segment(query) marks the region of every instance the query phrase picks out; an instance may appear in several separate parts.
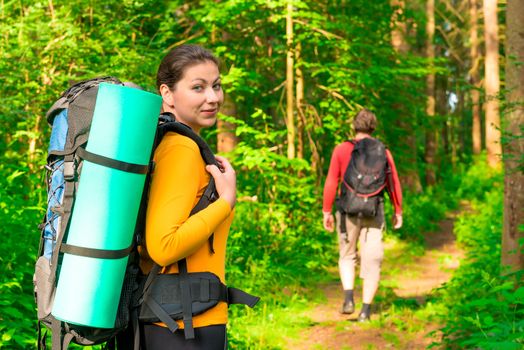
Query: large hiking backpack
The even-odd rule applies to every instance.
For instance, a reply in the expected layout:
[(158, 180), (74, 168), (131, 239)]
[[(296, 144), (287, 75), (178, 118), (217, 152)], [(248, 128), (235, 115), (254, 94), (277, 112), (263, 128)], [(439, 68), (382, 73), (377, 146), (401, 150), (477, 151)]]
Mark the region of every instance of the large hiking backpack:
[[(138, 287), (136, 279), (138, 272), (138, 256), (135, 245), (118, 254), (117, 258), (129, 255), (126, 271), (115, 323), (113, 328), (99, 328), (83, 326), (58, 320), (51, 313), (53, 307), (57, 284), (64, 252), (69, 247), (65, 244), (68, 233), (72, 211), (75, 201), (84, 158), (96, 163), (101, 160), (91, 159), (85, 148), (89, 135), (94, 112), (94, 108), (100, 83), (116, 84), (135, 88), (139, 87), (132, 83), (123, 83), (115, 77), (101, 77), (80, 82), (67, 89), (48, 111), (46, 117), (52, 127), (46, 167), (46, 178), (48, 197), (47, 209), (42, 225), (39, 252), (34, 275), (35, 296), (38, 313), (38, 348), (46, 349), (47, 330), (42, 328), (42, 323), (52, 331), (52, 349), (66, 349), (71, 341), (84, 346), (106, 343), (108, 348), (114, 348), (114, 336), (128, 326), (130, 318), (132, 294)], [(132, 164), (113, 161), (113, 166), (130, 166), (133, 172), (138, 172)], [(137, 170), (144, 174), (147, 173), (147, 168)], [(78, 254), (72, 251), (66, 251), (70, 254)]]
[(341, 194), (338, 200), (338, 207), (341, 213), (351, 216), (366, 217), (375, 217), (379, 208), (379, 204), (382, 199), (382, 193), (386, 185), (388, 166), (386, 154), (386, 148), (383, 143), (374, 138), (368, 137), (357, 141), (350, 141), (354, 146), (348, 166), (345, 172), (341, 188)]
[[(196, 274), (188, 273), (184, 258), (179, 263), (180, 274), (176, 278), (181, 281), (176, 292), (182, 300), (161, 307), (167, 307), (167, 311), (158, 311), (155, 295), (163, 292), (165, 277), (156, 275), (161, 267), (155, 266), (149, 276), (140, 276), (137, 246), (142, 243), (151, 171), (155, 167), (151, 160), (147, 169), (138, 169), (142, 174), (147, 173), (131, 247), (117, 254), (129, 256), (114, 327), (102, 328), (83, 326), (58, 320), (51, 314), (64, 251), (75, 255), (65, 243), (68, 234), (70, 217), (73, 210), (84, 158), (86, 154), (84, 148), (88, 140), (98, 89), (101, 82), (138, 87), (131, 83), (123, 83), (113, 77), (102, 77), (81, 82), (70, 87), (51, 108), (47, 114), (47, 119), (52, 128), (47, 163), (45, 167), (48, 196), (47, 210), (41, 228), (40, 248), (34, 274), (35, 296), (38, 313), (38, 349), (46, 349), (47, 330), (41, 324), (52, 331), (52, 349), (67, 349), (71, 342), (81, 345), (105, 344), (107, 349), (115, 349), (115, 336), (130, 328), (135, 334), (135, 349), (139, 349), (138, 319), (147, 322), (162, 321), (174, 331), (177, 327), (173, 319), (184, 319), (186, 338), (193, 338), (192, 316), (211, 308), (220, 301), (246, 304), (252, 307), (259, 299), (236, 289), (225, 287), (215, 275), (204, 273)], [(168, 113), (159, 117), (151, 159), (156, 148), (167, 131), (173, 131), (193, 139), (199, 147), (206, 164), (217, 164), (214, 156), (206, 143), (188, 127), (175, 121)], [(203, 209), (218, 197), (212, 178), (202, 197), (193, 210), (193, 214)], [(188, 286), (200, 290), (207, 299), (185, 288), (179, 286)], [(110, 164), (106, 166), (133, 168), (134, 164)], [(213, 245), (213, 235), (209, 241), (211, 252)], [(107, 159), (96, 160), (88, 160), (107, 162)], [(170, 288), (174, 283), (167, 281)], [(202, 282), (207, 289), (201, 287)]]

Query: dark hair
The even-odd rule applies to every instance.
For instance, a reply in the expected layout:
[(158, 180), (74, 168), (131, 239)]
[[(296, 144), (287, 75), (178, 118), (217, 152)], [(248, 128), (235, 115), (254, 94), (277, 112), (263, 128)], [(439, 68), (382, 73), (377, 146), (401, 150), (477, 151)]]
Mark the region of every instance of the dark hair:
[(184, 44), (173, 49), (163, 58), (158, 68), (156, 84), (158, 90), (162, 84), (166, 84), (168, 87), (172, 88), (177, 82), (181, 80), (186, 69), (196, 64), (210, 61), (219, 66), (219, 61), (211, 52), (198, 45), (190, 44)]
[(355, 132), (361, 132), (369, 134), (373, 133), (375, 131), (377, 124), (377, 119), (374, 113), (367, 109), (361, 109), (354, 118), (353, 125)]

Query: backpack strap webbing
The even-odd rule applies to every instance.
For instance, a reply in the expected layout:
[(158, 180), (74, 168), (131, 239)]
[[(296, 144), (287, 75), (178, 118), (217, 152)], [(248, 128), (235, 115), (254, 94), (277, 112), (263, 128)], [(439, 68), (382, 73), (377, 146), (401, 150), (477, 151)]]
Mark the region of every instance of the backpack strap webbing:
[[(184, 136), (188, 137), (194, 141), (198, 146), (201, 153), (203, 159), (206, 164), (211, 165), (218, 165), (213, 153), (210, 148), (208, 144), (197, 134), (188, 126), (182, 123), (175, 121), (169, 121), (159, 125), (163, 135), (168, 132), (172, 131)], [(172, 117), (168, 115), (171, 113), (163, 113), (162, 116)]]
[(69, 348), (69, 345), (74, 337), (74, 335), (70, 333), (66, 333), (63, 338), (62, 347), (61, 349), (66, 350)]
[(52, 350), (64, 350), (68, 349), (69, 345), (74, 337), (73, 333), (65, 332), (64, 333), (63, 322), (54, 318), (53, 318), (51, 322), (52, 338)]
[[(67, 228), (68, 228), (70, 219), (74, 204), (74, 198), (77, 184), (74, 180), (74, 173), (72, 176), (68, 176), (64, 173), (65, 177), (63, 201), (62, 206), (63, 210), (63, 214), (60, 231), (56, 239), (56, 244), (52, 254), (51, 271), (48, 281), (54, 284), (56, 280), (56, 275), (60, 250), (62, 245)], [(69, 164), (74, 167), (74, 155), (68, 155), (64, 157), (64, 165)]]
[(340, 211), (340, 234), (343, 238), (346, 243), (349, 243), (348, 235), (347, 231), (347, 227), (346, 223), (347, 215), (345, 212)]
[(227, 287), (227, 304), (243, 304), (248, 306), (252, 308), (257, 304), (261, 297), (254, 296), (239, 289), (232, 287)]
[(180, 278), (181, 300), (182, 306), (182, 310), (184, 329), (184, 333), (185, 339), (194, 339), (195, 337), (193, 325), (191, 290), (188, 273), (187, 266), (187, 262), (185, 258), (178, 261), (178, 265)]
[[(191, 216), (206, 208), (217, 199), (216, 188), (213, 176), (210, 181), (207, 187), (202, 196), (197, 203), (193, 209), (190, 213), (190, 217)], [(214, 232), (208, 238), (210, 253), (215, 254), (214, 245)]]
[[(149, 273), (143, 288), (142, 298), (139, 302), (144, 302), (167, 327), (173, 333), (179, 328), (178, 325), (169, 315), (154, 299), (149, 297), (151, 290), (152, 283), (153, 283), (161, 268), (159, 264), (154, 264), (150, 272)], [(139, 345), (139, 330), (138, 333), (135, 329), (135, 349), (138, 342)]]
[(103, 259), (120, 259), (125, 257), (129, 255), (132, 250), (134, 246), (134, 241), (130, 246), (126, 248), (117, 250), (99, 249), (83, 247), (64, 243), (62, 243), (60, 248), (60, 252), (69, 254), (74, 255), (94, 258)]
[(144, 165), (126, 162), (110, 158), (90, 152), (82, 147), (78, 147), (76, 151), (79, 157), (92, 163), (119, 170), (132, 173), (141, 174), (146, 174), (149, 170), (149, 165)]
[[(161, 114), (160, 119), (162, 123), (159, 127), (157, 137), (159, 143), (161, 139), (166, 133), (171, 131), (187, 137), (194, 141), (197, 145), (200, 151), (202, 157), (206, 165), (218, 165), (218, 164), (214, 155), (208, 144), (196, 133), (188, 126), (182, 123), (176, 121), (174, 116), (172, 113), (166, 112)], [(189, 215), (192, 215), (205, 208), (211, 203), (215, 201), (218, 197), (214, 179), (211, 175), (208, 185), (201, 198)], [(214, 233), (212, 233), (208, 239), (210, 252), (215, 254), (214, 247)]]
[(46, 329), (42, 335), (42, 326), (40, 321), (37, 321), (37, 346), (37, 350), (45, 350), (47, 349), (46, 342), (47, 335), (47, 331)]

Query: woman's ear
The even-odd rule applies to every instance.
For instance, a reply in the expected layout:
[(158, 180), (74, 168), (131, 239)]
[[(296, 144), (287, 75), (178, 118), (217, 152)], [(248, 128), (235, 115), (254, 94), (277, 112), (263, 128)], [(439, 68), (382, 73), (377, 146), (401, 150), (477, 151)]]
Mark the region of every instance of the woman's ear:
[(170, 107), (170, 108), (174, 108), (173, 93), (169, 87), (165, 84), (161, 84), (163, 85), (160, 85), (159, 90), (160, 94), (162, 97), (164, 104)]

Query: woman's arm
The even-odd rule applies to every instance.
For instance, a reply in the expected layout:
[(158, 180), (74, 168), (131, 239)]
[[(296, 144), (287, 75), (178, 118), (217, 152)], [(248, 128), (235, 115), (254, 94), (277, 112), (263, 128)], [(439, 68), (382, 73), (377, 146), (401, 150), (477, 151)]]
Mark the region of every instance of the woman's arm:
[(146, 247), (151, 258), (161, 266), (166, 266), (192, 254), (208, 241), (210, 234), (231, 214), (231, 206), (225, 199), (221, 198), (196, 214), (189, 217), (191, 211), (198, 201), (197, 194), (202, 193), (209, 180), (209, 176), (205, 170), (205, 166), (197, 146), (191, 139), (175, 134), (167, 134), (155, 153), (155, 159), (156, 165), (152, 180), (147, 211), (146, 224)]

